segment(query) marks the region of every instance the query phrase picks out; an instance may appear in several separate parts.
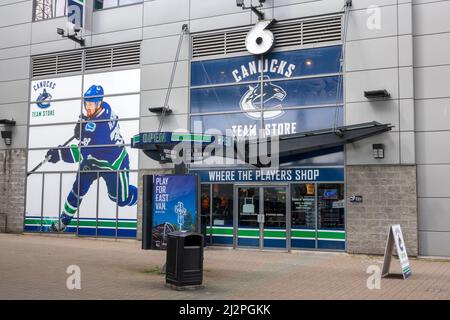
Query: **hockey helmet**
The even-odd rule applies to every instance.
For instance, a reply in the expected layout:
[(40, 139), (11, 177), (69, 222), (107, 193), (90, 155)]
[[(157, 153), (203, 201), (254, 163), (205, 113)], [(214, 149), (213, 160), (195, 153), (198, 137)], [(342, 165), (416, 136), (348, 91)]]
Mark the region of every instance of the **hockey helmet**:
[(93, 85), (85, 92), (84, 96), (84, 100), (86, 101), (93, 102), (98, 102), (103, 100), (104, 92), (103, 87), (99, 85)]

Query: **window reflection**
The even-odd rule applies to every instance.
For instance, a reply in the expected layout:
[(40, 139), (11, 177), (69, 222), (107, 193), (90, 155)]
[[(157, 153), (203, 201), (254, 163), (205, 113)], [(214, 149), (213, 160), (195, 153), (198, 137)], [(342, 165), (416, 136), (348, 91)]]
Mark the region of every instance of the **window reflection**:
[(292, 186), (292, 195), (291, 208), (292, 222), (291, 224), (292, 228), (300, 228), (315, 229), (315, 184), (296, 184)]
[(233, 226), (233, 185), (229, 184), (220, 184), (216, 185), (213, 185), (212, 216), (212, 221), (214, 226)]
[(344, 215), (345, 207), (344, 198), (344, 184), (318, 184), (318, 229), (339, 229), (344, 230), (345, 226)]
[(64, 16), (66, 13), (66, 0), (53, 0), (49, 1), (39, 0), (34, 0), (34, 21), (49, 19)]
[(207, 229), (210, 225), (211, 220), (210, 209), (211, 200), (210, 197), (210, 185), (204, 184), (202, 184), (201, 187), (201, 211), (200, 209), (201, 215), (201, 232), (209, 242), (209, 239)]

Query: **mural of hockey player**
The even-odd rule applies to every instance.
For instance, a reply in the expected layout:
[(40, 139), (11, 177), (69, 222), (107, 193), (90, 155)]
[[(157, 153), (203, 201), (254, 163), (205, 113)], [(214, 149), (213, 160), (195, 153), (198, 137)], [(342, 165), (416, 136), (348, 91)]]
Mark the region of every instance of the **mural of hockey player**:
[[(137, 201), (137, 188), (129, 183), (129, 157), (124, 145), (124, 141), (121, 135), (117, 116), (112, 112), (111, 106), (104, 99), (104, 91), (101, 85), (93, 85), (84, 93), (84, 105), (85, 115), (81, 115), (80, 119), (75, 128), (75, 136), (80, 142), (81, 150), (75, 144), (69, 148), (59, 149), (50, 149), (47, 154), (48, 162), (55, 163), (61, 161), (72, 163), (79, 163), (82, 173), (78, 174), (72, 188), (67, 197), (59, 221), (51, 224), (50, 231), (63, 232), (70, 223), (83, 199), (92, 184), (97, 178), (97, 172), (88, 172), (94, 170), (101, 171), (98, 176), (106, 182), (108, 197), (122, 207), (135, 205)], [(96, 145), (118, 145), (106, 147), (88, 147)], [(114, 174), (118, 169), (125, 172), (118, 172), (118, 177)]]

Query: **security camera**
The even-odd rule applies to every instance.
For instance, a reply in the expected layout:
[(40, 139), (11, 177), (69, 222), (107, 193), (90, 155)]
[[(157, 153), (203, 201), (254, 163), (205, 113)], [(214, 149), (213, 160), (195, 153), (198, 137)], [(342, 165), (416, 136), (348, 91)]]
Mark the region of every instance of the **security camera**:
[(64, 36), (65, 31), (63, 31), (65, 30), (61, 28), (57, 28), (57, 34), (62, 35), (60, 36)]
[(236, 5), (239, 7), (243, 7), (244, 5), (244, 0), (236, 0)]

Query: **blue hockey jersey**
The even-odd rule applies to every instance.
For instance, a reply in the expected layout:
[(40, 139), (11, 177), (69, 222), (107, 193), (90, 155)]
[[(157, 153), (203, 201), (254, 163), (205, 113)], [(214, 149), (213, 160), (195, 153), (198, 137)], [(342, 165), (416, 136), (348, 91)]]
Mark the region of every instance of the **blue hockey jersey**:
[(110, 170), (129, 169), (129, 161), (127, 152), (124, 146), (124, 140), (120, 132), (118, 117), (113, 113), (109, 104), (104, 101), (102, 103), (102, 109), (94, 118), (89, 118), (83, 115), (82, 118), (80, 142), (79, 146), (72, 145), (70, 149), (63, 149), (61, 153), (63, 161), (68, 162), (80, 162), (80, 166), (81, 170)]

